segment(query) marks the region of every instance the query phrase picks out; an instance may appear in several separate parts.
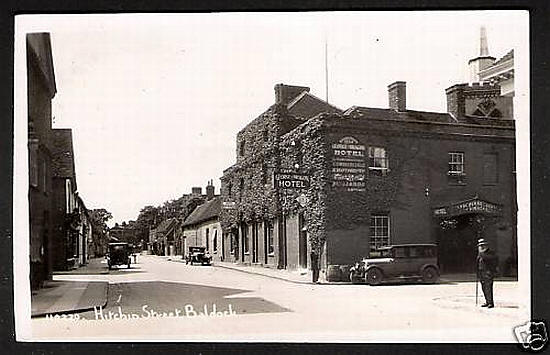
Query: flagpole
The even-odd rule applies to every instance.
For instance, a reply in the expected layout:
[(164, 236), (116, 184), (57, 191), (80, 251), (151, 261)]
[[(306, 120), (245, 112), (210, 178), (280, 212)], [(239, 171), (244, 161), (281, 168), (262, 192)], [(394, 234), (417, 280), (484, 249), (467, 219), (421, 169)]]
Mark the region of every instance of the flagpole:
[(328, 42), (326, 32), (325, 35), (325, 84), (326, 98), (326, 102), (328, 102), (329, 98), (328, 76)]

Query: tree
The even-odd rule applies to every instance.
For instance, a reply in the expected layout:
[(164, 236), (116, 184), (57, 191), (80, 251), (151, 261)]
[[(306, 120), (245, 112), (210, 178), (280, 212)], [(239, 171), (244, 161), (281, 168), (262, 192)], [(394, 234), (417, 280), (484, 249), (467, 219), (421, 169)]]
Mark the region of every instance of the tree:
[(90, 219), (92, 226), (92, 236), (95, 253), (96, 256), (101, 256), (105, 254), (108, 242), (108, 229), (107, 222), (112, 218), (112, 214), (103, 208), (99, 209), (94, 209), (89, 211)]

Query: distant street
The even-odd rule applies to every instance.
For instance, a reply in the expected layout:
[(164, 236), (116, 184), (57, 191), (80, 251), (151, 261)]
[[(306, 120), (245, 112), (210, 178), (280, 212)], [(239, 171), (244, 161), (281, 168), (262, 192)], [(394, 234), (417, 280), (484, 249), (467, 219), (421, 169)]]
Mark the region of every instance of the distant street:
[[(99, 337), (103, 340), (116, 339), (214, 340), (319, 341), (421, 341), (514, 341), (512, 328), (528, 319), (525, 311), (498, 301), (500, 296), (513, 297), (519, 293), (516, 282), (496, 282), (495, 289), (497, 307), (494, 312), (477, 309), (474, 304), (475, 285), (471, 282), (430, 285), (412, 284), (371, 287), (366, 285), (310, 285), (294, 283), (217, 267), (187, 265), (156, 256), (139, 256), (137, 264), (133, 264), (131, 269), (123, 268), (106, 273), (55, 276), (61, 280), (106, 280), (110, 282), (107, 306), (96, 312), (90, 311), (77, 314), (82, 320), (59, 320), (36, 318), (32, 320), (33, 337), (37, 339), (71, 339)], [(201, 316), (205, 311), (209, 316)]]

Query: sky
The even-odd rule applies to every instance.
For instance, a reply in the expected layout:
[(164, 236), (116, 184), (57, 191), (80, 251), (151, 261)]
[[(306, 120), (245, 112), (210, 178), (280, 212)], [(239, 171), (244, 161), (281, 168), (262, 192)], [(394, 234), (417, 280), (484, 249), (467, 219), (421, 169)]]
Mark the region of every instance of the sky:
[(223, 170), (235, 163), (235, 140), (237, 132), (274, 102), (274, 85), (280, 83), (308, 86), (313, 94), (325, 100), (325, 39), (328, 47), (328, 97), (330, 103), (342, 109), (355, 105), (388, 108), (387, 85), (397, 80), (407, 81), (407, 105), (408, 109), (446, 112), (445, 87), (468, 81), (467, 61), (479, 54), (479, 27), (486, 26), (490, 54), (498, 59), (512, 49), (519, 48), (527, 25), (527, 12), (507, 11), (417, 12), (220, 13), (204, 14), (33, 15), (18, 19), (26, 32), (50, 31), (57, 90), (52, 106), (55, 128), (72, 128), (78, 190), (88, 208), (105, 208), (115, 216), (109, 224), (136, 219), (141, 208), (147, 205), (157, 205), (190, 192), (193, 186), (205, 187), (212, 178), (218, 194)]

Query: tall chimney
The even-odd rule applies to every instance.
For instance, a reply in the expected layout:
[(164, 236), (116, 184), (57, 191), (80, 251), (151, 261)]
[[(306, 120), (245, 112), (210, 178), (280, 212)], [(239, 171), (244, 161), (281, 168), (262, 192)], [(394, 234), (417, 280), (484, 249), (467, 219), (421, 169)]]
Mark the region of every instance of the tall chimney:
[(207, 200), (210, 200), (214, 198), (214, 190), (213, 181), (209, 181), (207, 187), (206, 185), (206, 190)]
[(406, 82), (402, 81), (396, 81), (388, 86), (389, 108), (396, 111), (401, 112), (406, 111)]

